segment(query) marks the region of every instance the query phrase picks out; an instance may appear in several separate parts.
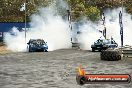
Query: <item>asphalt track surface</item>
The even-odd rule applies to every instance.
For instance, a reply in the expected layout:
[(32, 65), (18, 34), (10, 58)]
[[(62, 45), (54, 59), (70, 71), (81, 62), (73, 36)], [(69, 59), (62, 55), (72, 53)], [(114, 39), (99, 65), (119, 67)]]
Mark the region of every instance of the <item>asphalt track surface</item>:
[(30, 53), (26, 52), (20, 53), (15, 53), (1, 54), (0, 57), (0, 88), (132, 88), (132, 83), (126, 84), (86, 84), (82, 86), (78, 85), (76, 82), (76, 69), (79, 65), (83, 65), (81, 66), (86, 69), (87, 73), (92, 74), (103, 74), (101, 73), (109, 74), (107, 73), (116, 74), (124, 74), (126, 73), (132, 75), (132, 58), (123, 59), (119, 61), (104, 61), (100, 60), (100, 52), (94, 52), (81, 50), (65, 49), (63, 50), (59, 50), (47, 52), (36, 52)]

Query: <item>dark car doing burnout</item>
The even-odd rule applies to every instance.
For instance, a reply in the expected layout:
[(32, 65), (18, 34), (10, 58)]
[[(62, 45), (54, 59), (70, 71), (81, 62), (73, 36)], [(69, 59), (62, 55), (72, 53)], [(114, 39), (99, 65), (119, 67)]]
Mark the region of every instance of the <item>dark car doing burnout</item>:
[(28, 43), (26, 44), (28, 44), (28, 48), (29, 52), (40, 51), (48, 52), (48, 46), (46, 42), (42, 39), (30, 39)]
[(109, 48), (114, 48), (118, 47), (118, 45), (113, 39), (109, 40), (111, 39), (99, 39), (95, 42), (93, 43), (95, 44), (91, 45), (91, 46), (93, 53), (95, 50), (102, 51), (100, 50), (105, 50)]

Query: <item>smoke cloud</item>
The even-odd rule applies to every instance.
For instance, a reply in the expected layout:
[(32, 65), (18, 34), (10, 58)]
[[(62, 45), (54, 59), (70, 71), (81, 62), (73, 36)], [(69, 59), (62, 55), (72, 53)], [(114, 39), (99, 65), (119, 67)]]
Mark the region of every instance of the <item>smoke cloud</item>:
[(82, 32), (77, 36), (78, 40), (79, 44), (80, 42), (80, 48), (86, 50), (90, 50), (91, 48), (91, 46), (93, 43), (94, 42), (99, 38), (104, 38), (102, 34), (101, 34), (97, 28), (98, 28), (97, 25), (98, 24), (93, 23), (90, 21), (87, 22), (83, 24), (83, 25), (79, 27), (79, 30)]
[(26, 47), (24, 35), (24, 32), (19, 32), (19, 30), (15, 27), (13, 27), (11, 31), (5, 34), (4, 39), (5, 44), (6, 43), (8, 49), (14, 51), (14, 52), (18, 51), (18, 52), (22, 51), (26, 51)]
[[(64, 12), (68, 9), (68, 5), (64, 2), (62, 0), (58, 0), (61, 2), (54, 2), (51, 6), (44, 8), (40, 8), (38, 12), (38, 13), (32, 15), (31, 18), (31, 24), (30, 22), (31, 30), (30, 28), (27, 32), (27, 36), (26, 41), (25, 43), (25, 36), (24, 31), (20, 33), (16, 27), (13, 27), (11, 32), (7, 33), (5, 36), (5, 42), (8, 48), (9, 49), (15, 52), (25, 52), (27, 49), (27, 44), (26, 44), (29, 40), (30, 39), (43, 39), (47, 42), (49, 47), (49, 51), (60, 49), (69, 48), (71, 48), (71, 36), (74, 37), (73, 40), (77, 40), (78, 43), (80, 43), (80, 48), (86, 50), (91, 50), (91, 46), (96, 40), (100, 38), (104, 38), (101, 32), (99, 32), (99, 30), (103, 30), (104, 28), (101, 21), (96, 22), (94, 23), (90, 21), (84, 21), (83, 24), (79, 24), (79, 27), (75, 27), (75, 29), (73, 28), (74, 31), (71, 32), (68, 21), (64, 20), (63, 16), (60, 16), (59, 12), (62, 11)], [(123, 9), (119, 8), (116, 8), (118, 9), (108, 9), (105, 11), (104, 12), (105, 18), (106, 16), (106, 21), (107, 39), (110, 39), (112, 36), (116, 42), (117, 42), (120, 47), (121, 44), (120, 39), (120, 35), (119, 16), (119, 12)], [(127, 14), (124, 9), (123, 12), (123, 17), (124, 35), (124, 45), (132, 45), (132, 39), (131, 41), (132, 34), (131, 36), (132, 32), (131, 28), (132, 22), (131, 15)], [(80, 34), (76, 34), (77, 30), (78, 31), (82, 32)], [(58, 7), (56, 6), (59, 6), (59, 9)], [(83, 21), (82, 19), (81, 23)]]
[[(118, 45), (121, 45), (120, 29), (119, 22), (119, 12), (122, 11), (122, 8), (117, 8), (119, 9), (115, 9), (111, 10), (109, 9), (105, 11), (106, 16), (106, 20), (107, 34), (107, 38), (110, 38), (111, 36), (117, 41)], [(123, 19), (122, 17), (124, 35), (124, 45), (132, 45), (132, 39), (131, 41), (132, 34), (131, 36), (132, 32), (131, 28), (132, 22), (131, 15), (127, 13), (126, 12), (124, 8), (123, 11), (123, 17), (122, 15)]]
[[(5, 39), (4, 39), (8, 49), (9, 49), (15, 52), (25, 52), (27, 49), (27, 44), (25, 44), (30, 40), (28, 39), (44, 39), (47, 43), (49, 48), (48, 50), (50, 51), (58, 49), (71, 48), (71, 33), (70, 31), (68, 22), (62, 19), (62, 18), (59, 14), (58, 16), (57, 9), (56, 10), (55, 5), (51, 5), (51, 6), (44, 8), (40, 8), (38, 12), (38, 13), (32, 15), (31, 17), (31, 21), (30, 25), (31, 27), (27, 32), (26, 43), (25, 42), (25, 36), (24, 31), (20, 33), (16, 27), (12, 28), (11, 32), (10, 32), (5, 35)], [(63, 5), (62, 9), (64, 7)], [(13, 36), (12, 34), (13, 32)]]
[[(81, 32), (82, 33), (78, 35), (78, 40), (81, 45), (81, 48), (87, 50), (91, 50), (91, 44), (93, 44), (96, 40), (100, 38), (104, 38), (102, 34), (98, 31), (101, 30), (105, 29), (104, 28), (104, 26), (103, 26), (101, 21), (96, 23), (92, 23), (91, 21), (88, 21), (86, 22), (82, 25), (81, 25), (79, 29)], [(120, 47), (121, 43), (120, 30), (119, 21), (119, 12), (123, 9), (119, 8), (116, 8), (118, 9), (108, 9), (105, 11), (104, 12), (106, 19), (105, 17), (106, 21), (106, 31), (107, 39), (110, 39), (112, 36), (116, 42), (117, 42)], [(131, 15), (128, 14), (128, 12), (127, 14), (125, 10), (123, 10), (123, 20), (124, 36), (124, 45), (132, 45), (132, 39), (131, 41), (132, 34), (131, 36), (132, 32), (131, 28), (132, 22)]]

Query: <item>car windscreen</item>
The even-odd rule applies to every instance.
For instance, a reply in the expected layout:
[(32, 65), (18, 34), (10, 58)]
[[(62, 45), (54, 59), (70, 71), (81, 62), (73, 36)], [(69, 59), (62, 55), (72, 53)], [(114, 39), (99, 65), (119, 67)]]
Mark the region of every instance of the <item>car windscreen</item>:
[(44, 44), (44, 41), (42, 40), (34, 40), (30, 43), (35, 44), (41, 44), (39, 45)]
[(103, 42), (103, 40), (99, 39), (94, 43), (99, 43)]
[(110, 44), (112, 42), (110, 40), (106, 39), (105, 39), (102, 41), (106, 44)]

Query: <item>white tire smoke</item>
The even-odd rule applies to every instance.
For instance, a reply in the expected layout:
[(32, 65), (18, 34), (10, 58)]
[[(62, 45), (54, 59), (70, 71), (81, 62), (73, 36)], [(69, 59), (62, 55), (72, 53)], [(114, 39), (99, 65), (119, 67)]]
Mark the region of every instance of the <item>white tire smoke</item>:
[[(26, 42), (30, 41), (28, 40), (31, 39), (36, 39), (38, 38), (43, 39), (47, 42), (49, 47), (49, 51), (60, 49), (69, 48), (71, 48), (71, 34), (75, 34), (76, 33), (71, 33), (71, 31), (69, 27), (69, 23), (67, 21), (63, 20), (61, 16), (57, 15), (56, 11), (55, 11), (52, 6), (51, 8), (47, 7), (48, 8), (41, 8), (38, 13), (40, 14), (33, 14), (31, 17), (31, 21), (30, 26), (31, 24), (31, 28), (28, 32), (27, 30), (27, 35)], [(104, 38), (102, 34), (98, 31), (104, 29), (102, 24), (100, 23), (102, 22), (94, 23), (90, 21), (88, 21), (83, 24), (84, 25), (79, 26), (79, 29), (75, 29), (73, 30), (78, 30), (82, 33), (78, 35), (75, 35), (75, 39), (76, 37), (81, 46), (80, 47), (80, 48), (86, 50), (91, 50), (91, 46), (96, 40), (100, 38)], [(120, 36), (119, 17), (119, 13), (121, 9), (122, 8), (116, 8), (118, 9), (109, 10), (109, 9), (104, 12), (106, 19), (106, 25), (107, 37), (109, 40), (112, 36), (114, 39), (118, 44), (120, 47)], [(27, 47), (26, 43), (25, 44), (24, 32), (20, 32), (14, 27), (12, 32), (15, 33), (15, 36), (8, 33), (5, 36), (5, 42), (8, 48), (9, 49), (16, 52), (19, 51), (21, 52), (26, 51)], [(124, 9), (123, 16), (124, 35), (124, 45), (132, 45), (132, 39), (131, 41), (132, 33), (131, 27), (132, 23), (132, 20), (131, 15), (127, 14)]]
[[(91, 50), (91, 44), (92, 44), (98, 39), (103, 36), (99, 31), (99, 30), (103, 30), (104, 28), (102, 24), (101, 23), (101, 22), (97, 24), (93, 23), (90, 21), (87, 22), (80, 26), (79, 30), (81, 31), (81, 34), (78, 35), (78, 40), (81, 45), (81, 49), (90, 50)], [(119, 13), (122, 9), (123, 8), (119, 8), (115, 9), (108, 9), (104, 12), (106, 19), (106, 35), (107, 39), (110, 39), (112, 36), (116, 42), (117, 42), (120, 47), (121, 43), (120, 30), (119, 21)], [(124, 34), (124, 45), (132, 45), (132, 39), (131, 41), (132, 33), (131, 27), (132, 23), (132, 19), (130, 14), (129, 16), (129, 14), (124, 11), (126, 10), (124, 10), (123, 14), (123, 18)]]
[(14, 34), (15, 32), (15, 36), (10, 34), (11, 33), (7, 33), (5, 36), (5, 40), (4, 38), (6, 44), (8, 48), (9, 49), (15, 52), (25, 52), (27, 49), (27, 44), (26, 44), (29, 40), (30, 39), (44, 39), (47, 43), (49, 48), (48, 50), (50, 51), (58, 49), (71, 48), (71, 38), (70, 33), (71, 35), (68, 22), (62, 19), (61, 16), (56, 15), (56, 14), (52, 9), (48, 8), (43, 8), (39, 10), (39, 14), (33, 14), (31, 17), (31, 21), (30, 26), (31, 24), (31, 30), (30, 28), (27, 32), (26, 43), (25, 42), (25, 38), (24, 31), (22, 32), (17, 31), (17, 28), (13, 28), (12, 31)]

